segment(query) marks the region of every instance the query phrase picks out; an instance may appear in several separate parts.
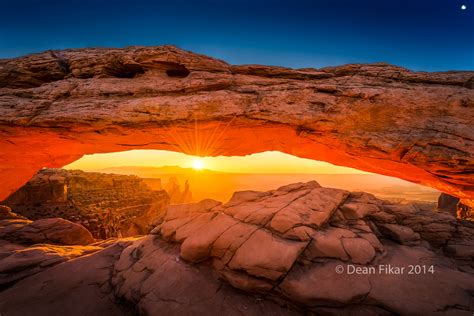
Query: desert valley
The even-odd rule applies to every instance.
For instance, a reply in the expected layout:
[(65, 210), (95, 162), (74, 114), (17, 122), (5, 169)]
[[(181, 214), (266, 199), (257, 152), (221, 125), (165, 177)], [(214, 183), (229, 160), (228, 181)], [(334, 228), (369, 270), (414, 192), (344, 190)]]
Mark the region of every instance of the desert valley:
[(167, 167), (150, 167), (125, 166), (121, 167), (113, 167), (93, 171), (103, 173), (110, 173), (126, 175), (136, 175), (142, 178), (152, 187), (156, 187), (156, 179), (160, 179), (160, 183), (166, 184), (175, 182), (183, 187), (187, 182), (191, 188), (192, 194), (190, 201), (197, 201), (207, 198), (211, 198), (226, 201), (230, 199), (233, 193), (237, 191), (250, 190), (263, 191), (270, 190), (276, 186), (282, 186), (289, 183), (304, 182), (315, 180), (325, 186), (356, 191), (363, 191), (371, 193), (381, 198), (402, 201), (416, 201), (436, 204), (438, 198), (441, 193), (436, 190), (394, 178), (373, 174), (332, 174), (276, 173), (231, 173), (208, 170), (197, 170), (175, 166)]

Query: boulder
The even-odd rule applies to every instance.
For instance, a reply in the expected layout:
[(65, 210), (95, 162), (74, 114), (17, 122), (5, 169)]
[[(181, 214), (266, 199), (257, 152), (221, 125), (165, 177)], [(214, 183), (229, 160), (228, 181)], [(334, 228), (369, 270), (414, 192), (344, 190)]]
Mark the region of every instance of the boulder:
[(438, 199), (438, 210), (443, 211), (441, 212), (446, 212), (454, 216), (457, 216), (458, 202), (459, 204), (460, 199), (458, 198), (445, 193), (441, 193)]
[(0, 221), (0, 237), (16, 242), (25, 244), (48, 243), (64, 245), (86, 245), (94, 242), (95, 240), (90, 232), (81, 225), (59, 218), (49, 218), (35, 221), (19, 220), (6, 220)]

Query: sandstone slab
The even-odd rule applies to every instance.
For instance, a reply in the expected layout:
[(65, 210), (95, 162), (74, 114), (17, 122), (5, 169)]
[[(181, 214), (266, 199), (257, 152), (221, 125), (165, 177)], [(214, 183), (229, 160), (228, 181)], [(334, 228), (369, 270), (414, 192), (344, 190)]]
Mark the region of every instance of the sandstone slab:
[(311, 307), (323, 303), (327, 305), (347, 305), (362, 300), (371, 290), (368, 275), (355, 275), (340, 274), (336, 273), (337, 262), (331, 262), (321, 266), (313, 266), (309, 268), (300, 268), (293, 270), (279, 286), (280, 290), (283, 291), (284, 295), (307, 306)]
[(247, 273), (254, 276), (266, 278), (272, 280), (276, 280), (288, 272), (296, 260), (307, 244), (307, 242), (288, 241), (275, 236), (268, 232), (262, 230), (258, 230), (251, 235), (249, 239), (242, 244), (237, 250), (228, 265), (232, 269), (239, 270), (243, 270)]
[(309, 227), (317, 228), (326, 223), (339, 206), (344, 200), (348, 196), (348, 192), (342, 190), (325, 188), (316, 188), (295, 200), (289, 205), (286, 206), (277, 212), (268, 225), (271, 229), (283, 234), (293, 228), (302, 224)]
[(311, 260), (315, 258), (320, 257), (337, 258), (343, 260), (348, 260), (349, 258), (343, 246), (342, 242), (342, 238), (354, 238), (358, 235), (349, 230), (338, 228), (330, 228), (330, 229), (314, 232), (313, 239), (309, 245), (305, 252), (305, 257)]
[(101, 247), (87, 246), (58, 246), (43, 244), (23, 249), (14, 250), (7, 256), (0, 260), (0, 285), (8, 284), (17, 281), (26, 277), (44, 270), (49, 267), (69, 260), (78, 257), (101, 250)]
[(342, 238), (342, 244), (344, 249), (351, 259), (351, 261), (357, 264), (366, 264), (374, 259), (376, 253), (374, 247), (370, 243), (370, 242), (363, 238)]
[(110, 287), (110, 278), (114, 264), (123, 248), (119, 244), (97, 252), (59, 264), (22, 280), (0, 293), (0, 310), (5, 314), (14, 316), (27, 315), (62, 315), (66, 314), (75, 316), (84, 315), (108, 315), (131, 316), (134, 312), (116, 303)]

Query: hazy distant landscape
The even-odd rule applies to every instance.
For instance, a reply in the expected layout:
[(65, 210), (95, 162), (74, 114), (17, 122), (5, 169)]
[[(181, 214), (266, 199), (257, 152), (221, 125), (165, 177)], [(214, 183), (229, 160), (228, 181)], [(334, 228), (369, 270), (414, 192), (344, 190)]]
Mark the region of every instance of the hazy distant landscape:
[(371, 193), (380, 198), (397, 201), (437, 202), (440, 192), (431, 188), (412, 183), (395, 178), (374, 174), (296, 174), (274, 173), (226, 173), (206, 169), (197, 171), (190, 168), (183, 168), (176, 166), (154, 167), (128, 166), (107, 168), (93, 171), (108, 173), (135, 175), (140, 177), (153, 179), (160, 178), (162, 183), (166, 184), (174, 176), (182, 186), (188, 180), (194, 201), (210, 198), (222, 201), (227, 201), (235, 191), (249, 190), (264, 191), (271, 190), (287, 184), (315, 180), (323, 186), (344, 189), (351, 191), (363, 191)]

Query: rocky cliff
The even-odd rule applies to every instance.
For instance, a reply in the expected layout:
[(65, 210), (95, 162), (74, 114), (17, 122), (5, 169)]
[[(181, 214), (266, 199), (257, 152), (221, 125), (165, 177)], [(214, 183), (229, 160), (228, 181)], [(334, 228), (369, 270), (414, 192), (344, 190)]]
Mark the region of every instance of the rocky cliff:
[(462, 204), (459, 198), (454, 197), (444, 193), (442, 193), (438, 199), (438, 209), (441, 211), (447, 212), (460, 219), (469, 220), (474, 221), (474, 208), (467, 205)]
[[(10, 271), (9, 287), (0, 292), (0, 310), (7, 315), (46, 315), (67, 313), (71, 315), (238, 315), (471, 315), (474, 310), (474, 226), (472, 222), (456, 220), (451, 214), (426, 211), (412, 204), (398, 204), (380, 200), (369, 194), (321, 187), (317, 182), (291, 184), (268, 192), (247, 191), (235, 193), (232, 199), (225, 204), (210, 199), (191, 204), (171, 205), (156, 221), (160, 223), (150, 234), (139, 238), (103, 241), (74, 249), (63, 245), (44, 245), (27, 247), (5, 241), (0, 244), (0, 282), (3, 273)], [(0, 221), (0, 229), (12, 226), (17, 219)], [(36, 263), (41, 269), (34, 269)]]
[(182, 191), (178, 179), (175, 177), (171, 177), (165, 187), (166, 192), (167, 192), (170, 197), (170, 202), (173, 204), (177, 204), (188, 203), (192, 201), (192, 194), (190, 190), (189, 183), (186, 179)]
[(28, 180), (42, 167), (61, 167), (89, 153), (120, 151), (143, 148), (172, 150), (198, 155), (242, 155), (269, 150), (277, 150), (298, 156), (327, 162), (400, 178), (432, 187), (462, 199), (465, 204), (474, 206), (474, 128), (474, 72), (464, 71), (435, 73), (417, 72), (386, 64), (348, 65), (318, 69), (292, 69), (254, 65), (233, 66), (222, 61), (169, 46), (154, 47), (131, 47), (123, 49), (90, 49), (51, 51), (13, 59), (0, 60), (0, 176), (3, 182), (0, 188), (0, 199), (5, 198)]
[(147, 233), (150, 228), (150, 221), (164, 211), (170, 200), (168, 194), (162, 190), (150, 190), (143, 180), (135, 176), (109, 174), (85, 172), (77, 170), (51, 169), (44, 169), (39, 172), (25, 185), (10, 196), (2, 203), (11, 207), (15, 212), (33, 220), (58, 217), (82, 224), (93, 233), (94, 237), (104, 239), (110, 237), (122, 237)]

